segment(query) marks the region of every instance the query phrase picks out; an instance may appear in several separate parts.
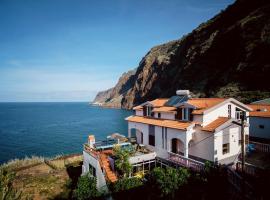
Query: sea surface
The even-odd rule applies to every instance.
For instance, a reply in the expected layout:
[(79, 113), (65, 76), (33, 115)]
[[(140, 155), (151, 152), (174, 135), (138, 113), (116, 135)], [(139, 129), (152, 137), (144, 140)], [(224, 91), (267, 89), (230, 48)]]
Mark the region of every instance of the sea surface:
[(131, 111), (119, 109), (113, 109), (90, 106), (87, 102), (83, 103), (0, 103), (0, 164), (14, 158), (21, 158), (34, 155), (50, 157), (56, 155), (82, 152), (82, 146), (87, 140), (88, 134), (94, 134), (97, 140), (105, 139), (109, 135), (116, 132), (127, 136), (127, 122), (123, 119), (133, 113)]

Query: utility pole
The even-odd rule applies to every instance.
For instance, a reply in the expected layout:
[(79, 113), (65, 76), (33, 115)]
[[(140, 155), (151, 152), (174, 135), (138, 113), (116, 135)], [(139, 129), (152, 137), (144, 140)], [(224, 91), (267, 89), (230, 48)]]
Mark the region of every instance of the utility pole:
[(242, 179), (242, 192), (245, 198), (245, 149), (246, 151), (245, 144), (245, 134), (244, 130), (246, 123), (246, 114), (243, 110), (242, 112), (241, 119), (241, 123), (240, 123), (236, 121), (231, 122), (241, 127), (241, 163)]
[(241, 121), (241, 163), (243, 176), (244, 176), (245, 170), (245, 149), (246, 151), (245, 146), (245, 131), (244, 133), (245, 123), (246, 119), (245, 112), (242, 112)]

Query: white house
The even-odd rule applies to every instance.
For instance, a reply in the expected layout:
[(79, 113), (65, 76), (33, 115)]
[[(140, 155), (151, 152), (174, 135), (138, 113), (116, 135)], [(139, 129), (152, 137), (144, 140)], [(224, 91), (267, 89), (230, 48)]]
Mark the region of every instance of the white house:
[[(234, 162), (240, 153), (241, 141), (241, 127), (231, 122), (239, 120), (244, 111), (247, 117), (252, 109), (246, 105), (232, 98), (189, 98), (189, 91), (185, 91), (179, 90), (177, 94), (169, 99), (158, 99), (146, 102), (138, 106), (134, 107), (135, 115), (125, 118), (128, 122), (128, 137), (136, 137), (137, 142), (156, 152), (157, 156), (166, 159), (172, 153), (181, 155), (186, 158), (190, 158), (201, 161), (206, 161), (206, 160), (223, 164), (228, 164)], [(249, 133), (248, 124), (245, 128), (245, 134), (248, 139)]]
[(267, 100), (258, 101), (253, 103), (249, 105), (247, 105), (253, 109), (254, 110), (250, 112), (250, 117), (249, 115), (250, 121), (250, 135), (253, 140), (256, 140), (266, 142), (270, 142), (270, 99), (265, 99)]

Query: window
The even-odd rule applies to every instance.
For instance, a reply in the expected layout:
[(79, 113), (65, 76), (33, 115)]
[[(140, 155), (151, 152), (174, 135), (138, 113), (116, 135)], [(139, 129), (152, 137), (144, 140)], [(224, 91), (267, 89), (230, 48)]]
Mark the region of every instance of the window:
[(143, 115), (146, 116), (153, 116), (154, 113), (152, 113), (152, 107), (147, 105), (143, 107)]
[(237, 120), (241, 120), (243, 116), (244, 118), (246, 115), (246, 113), (238, 108), (236, 108), (235, 113), (235, 117)]
[(158, 118), (161, 118), (161, 113), (158, 113)]
[(215, 150), (214, 153), (214, 155), (217, 155), (217, 150)]
[(155, 146), (155, 126), (151, 125), (149, 125), (149, 145), (154, 146)]
[(231, 118), (231, 105), (228, 105), (228, 118)]
[(225, 144), (223, 144), (223, 154), (225, 154), (229, 153), (229, 143)]
[(183, 108), (182, 111), (182, 120), (188, 121), (190, 117), (189, 110), (189, 108)]
[(261, 129), (264, 129), (264, 125), (259, 125), (260, 130)]
[(240, 146), (242, 142), (241, 140), (238, 140), (238, 145)]
[(89, 173), (95, 177), (96, 177), (96, 170), (94, 166), (93, 168), (93, 166), (89, 164)]

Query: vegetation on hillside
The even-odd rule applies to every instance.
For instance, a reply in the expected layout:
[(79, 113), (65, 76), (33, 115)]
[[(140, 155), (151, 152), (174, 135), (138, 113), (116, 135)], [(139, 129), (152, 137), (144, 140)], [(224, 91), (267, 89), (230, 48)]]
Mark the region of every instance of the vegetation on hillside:
[(92, 199), (97, 197), (101, 195), (97, 189), (96, 184), (96, 178), (89, 174), (89, 173), (80, 177), (78, 181), (77, 187), (74, 193), (74, 197), (79, 200), (83, 200)]

